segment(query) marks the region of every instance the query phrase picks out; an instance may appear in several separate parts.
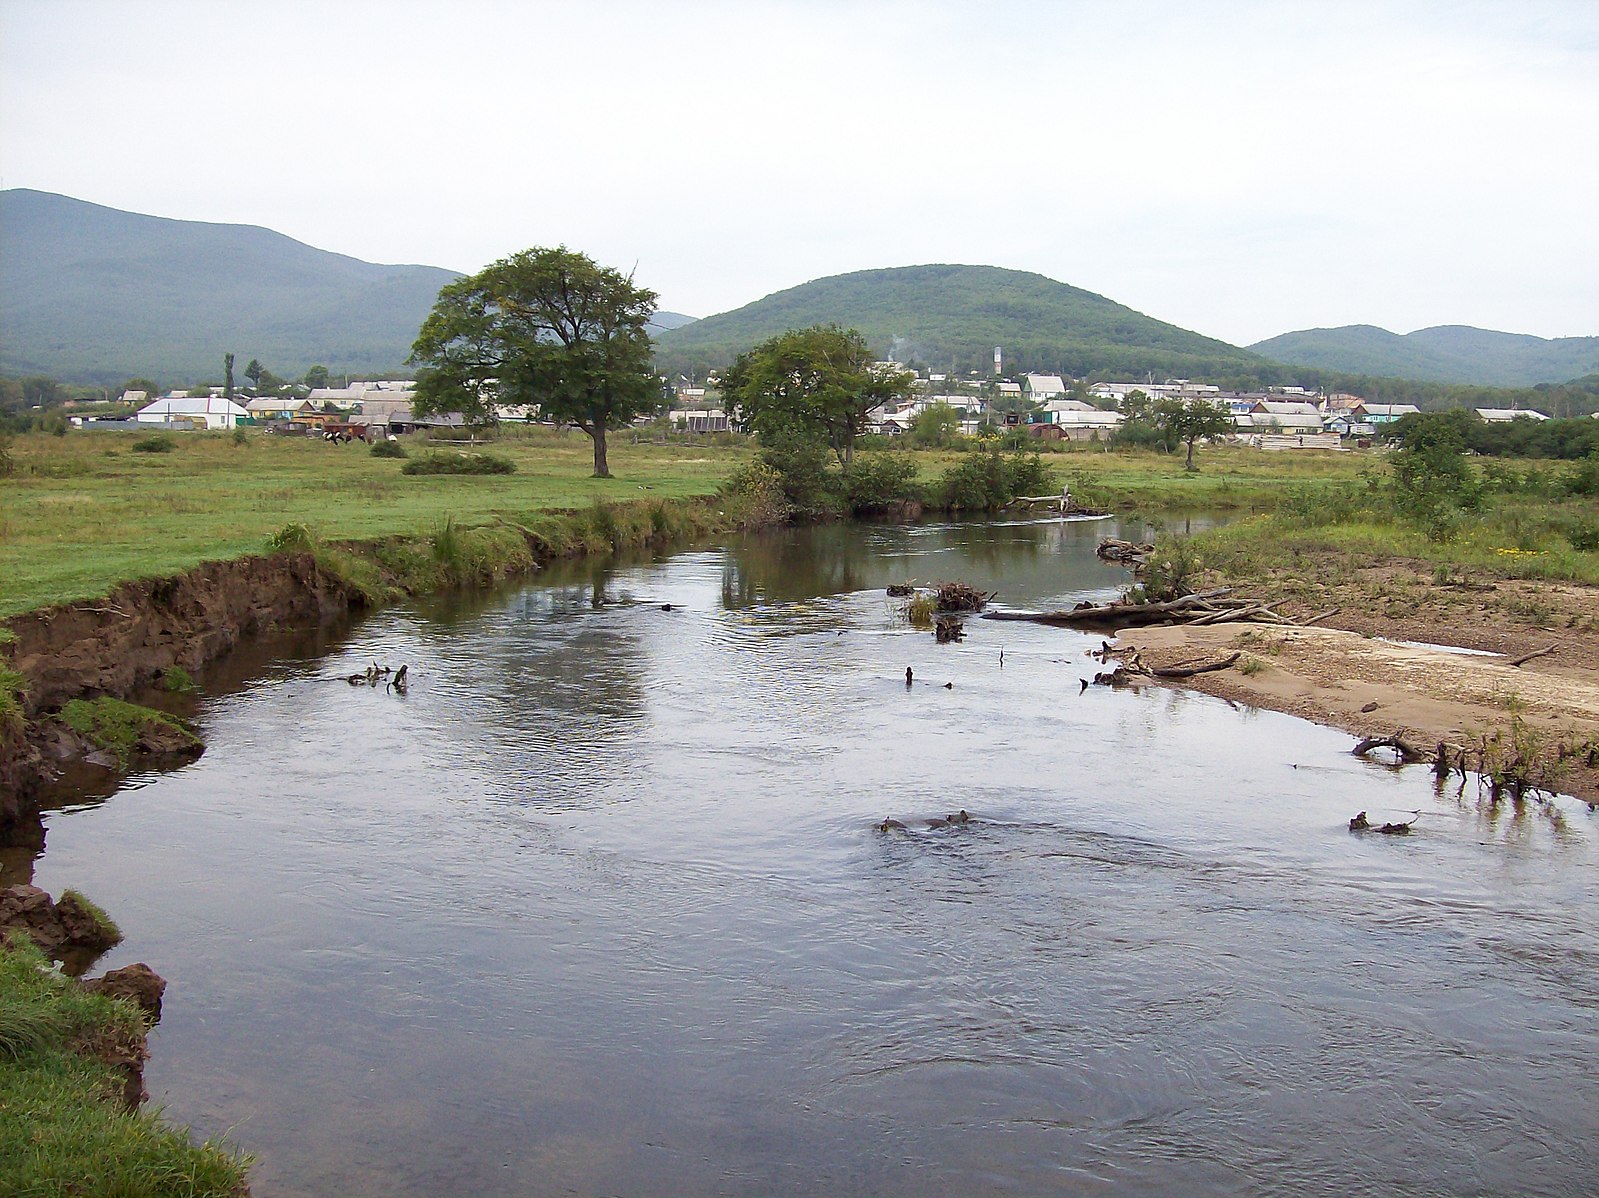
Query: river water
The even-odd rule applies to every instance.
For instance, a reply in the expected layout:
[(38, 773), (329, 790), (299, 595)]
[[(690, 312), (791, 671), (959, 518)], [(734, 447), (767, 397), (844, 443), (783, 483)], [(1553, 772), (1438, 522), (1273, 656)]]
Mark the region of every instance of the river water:
[[(1180, 691), (1083, 688), (1099, 638), (1041, 626), (971, 620), (965, 642), (943, 646), (902, 622), (886, 583), (964, 579), (1021, 608), (1109, 597), (1125, 579), (1091, 552), (1113, 523), (1046, 522), (802, 530), (636, 564), (584, 563), (518, 590), (378, 614), (328, 643), (281, 642), (233, 684), (219, 668), (199, 714), (209, 751), (188, 769), (135, 778), (108, 800), (50, 812), (39, 885), (80, 887), (115, 914), (128, 938), (103, 964), (147, 960), (171, 981), (147, 1082), (170, 1116), (256, 1153), (256, 1196), (389, 1195), (1579, 1194), (1599, 1188), (1599, 822), (1580, 805), (1498, 812), (1349, 754), (1349, 736)], [(1422, 811), (1411, 837), (1352, 836), (1345, 822), (1362, 808), (1381, 818)], [(405, 696), (342, 681), (373, 661), (411, 667)], [(964, 807), (973, 823), (929, 828), (926, 821)]]

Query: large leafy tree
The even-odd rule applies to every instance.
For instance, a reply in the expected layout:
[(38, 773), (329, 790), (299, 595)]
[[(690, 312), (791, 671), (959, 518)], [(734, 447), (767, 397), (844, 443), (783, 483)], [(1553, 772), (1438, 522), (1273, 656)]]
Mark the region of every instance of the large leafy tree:
[(852, 459), (854, 438), (864, 430), (867, 413), (877, 405), (908, 396), (913, 376), (908, 372), (878, 369), (861, 333), (832, 324), (787, 331), (744, 352), (720, 378), (725, 401), (740, 408), (743, 423), (764, 440), (796, 434), (821, 441), (831, 448), (842, 464)]
[(661, 405), (660, 387), (651, 365), (651, 343), (645, 327), (655, 310), (656, 294), (633, 284), (632, 278), (564, 247), (527, 249), (443, 287), (413, 346), (411, 361), (420, 366), (413, 410), (419, 413), (460, 412), (471, 423), (491, 423), (495, 404), (537, 404), (544, 417), (575, 425), (593, 440), (595, 477), (610, 477), (606, 456), (606, 433)]

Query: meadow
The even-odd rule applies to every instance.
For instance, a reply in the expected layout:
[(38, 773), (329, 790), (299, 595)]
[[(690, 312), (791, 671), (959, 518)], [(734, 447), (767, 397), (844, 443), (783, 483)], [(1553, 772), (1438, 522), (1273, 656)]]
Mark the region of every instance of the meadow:
[[(136, 452), (133, 447), (149, 435), (124, 431), (16, 437), (9, 448), (14, 472), (0, 481), (0, 618), (46, 605), (101, 596), (124, 580), (171, 575), (198, 564), (261, 552), (284, 526), (303, 525), (321, 541), (362, 541), (426, 534), (448, 522), (469, 528), (540, 512), (649, 500), (711, 495), (751, 451), (734, 447), (636, 442), (627, 434), (612, 435), (611, 479), (592, 479), (592, 445), (582, 433), (537, 429), (498, 439), (488, 448), (516, 464), (513, 474), (481, 476), (404, 476), (404, 460), (375, 457), (366, 446), (248, 432), (240, 440), (223, 433), (168, 433), (169, 452)], [(412, 461), (425, 448), (451, 453), (457, 446), (411, 444)]]

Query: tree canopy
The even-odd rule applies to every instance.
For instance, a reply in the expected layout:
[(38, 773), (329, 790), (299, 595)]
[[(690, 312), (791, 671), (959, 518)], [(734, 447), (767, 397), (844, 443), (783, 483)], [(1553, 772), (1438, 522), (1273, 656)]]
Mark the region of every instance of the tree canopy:
[(882, 403), (907, 397), (914, 377), (908, 372), (878, 369), (860, 331), (830, 324), (788, 331), (768, 339), (741, 355), (720, 378), (726, 403), (740, 407), (742, 422), (764, 440), (796, 434), (825, 443), (842, 463), (852, 459), (854, 438), (864, 431), (867, 412)]
[(651, 365), (651, 343), (645, 327), (655, 309), (656, 293), (633, 285), (632, 278), (563, 247), (527, 249), (445, 286), (419, 332), (410, 360), (420, 366), (413, 409), (417, 414), (459, 412), (471, 423), (492, 423), (495, 404), (536, 404), (544, 417), (574, 425), (594, 440), (594, 476), (607, 478), (606, 433), (659, 406), (660, 387)]

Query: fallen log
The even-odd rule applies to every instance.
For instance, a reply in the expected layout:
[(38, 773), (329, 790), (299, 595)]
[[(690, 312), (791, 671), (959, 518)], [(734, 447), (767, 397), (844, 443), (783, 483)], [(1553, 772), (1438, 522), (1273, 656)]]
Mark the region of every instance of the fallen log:
[(1100, 605), (1084, 603), (1070, 610), (1049, 612), (983, 612), (981, 618), (988, 619), (1034, 622), (1064, 626), (1116, 624), (1130, 626), (1163, 622), (1176, 613), (1186, 612), (1211, 600), (1230, 593), (1232, 589), (1224, 587), (1175, 600), (1150, 603), (1116, 603)]
[(1245, 619), (1253, 615), (1264, 613), (1269, 610), (1265, 604), (1257, 603), (1240, 607), (1226, 608), (1206, 613), (1186, 622), (1191, 626), (1205, 625)]
[(1226, 658), (1206, 664), (1194, 666), (1177, 666), (1151, 669), (1150, 674), (1160, 678), (1183, 678), (1228, 668), (1235, 664), (1241, 656), (1241, 652), (1235, 652)]
[(1507, 663), (1510, 667), (1519, 667), (1529, 661), (1550, 654), (1558, 647), (1557, 643), (1526, 654)]
[(1302, 626), (1317, 624), (1322, 620), (1329, 618), (1338, 613), (1341, 609), (1337, 605), (1326, 610), (1300, 620), (1296, 622)]
[(1352, 755), (1363, 756), (1378, 748), (1386, 747), (1394, 749), (1406, 764), (1417, 763), (1433, 759), (1435, 754), (1401, 738), (1398, 734), (1385, 737), (1369, 737), (1361, 740), (1352, 751)]

